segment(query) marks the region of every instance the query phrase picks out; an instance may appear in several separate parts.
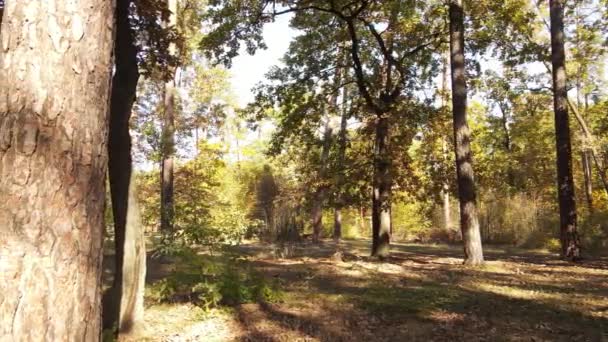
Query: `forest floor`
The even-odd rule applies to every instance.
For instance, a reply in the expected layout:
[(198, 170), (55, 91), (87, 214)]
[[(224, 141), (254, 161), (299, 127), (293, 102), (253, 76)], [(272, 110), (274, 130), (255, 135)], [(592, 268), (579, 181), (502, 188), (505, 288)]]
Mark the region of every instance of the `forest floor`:
[[(573, 264), (561, 261), (553, 254), (509, 248), (485, 247), (487, 264), (479, 269), (462, 266), (460, 246), (401, 244), (393, 244), (391, 258), (381, 262), (368, 257), (370, 242), (365, 240), (342, 241), (339, 246), (329, 240), (320, 245), (302, 244), (289, 250), (259, 243), (249, 243), (212, 255), (201, 253), (188, 269), (209, 274), (227, 272), (233, 276), (224, 277), (223, 291), (236, 287), (234, 297), (248, 300), (221, 301), (222, 305), (213, 309), (203, 309), (196, 296), (174, 294), (162, 304), (157, 293), (163, 290), (162, 280), (183, 268), (183, 262), (163, 263), (150, 259), (148, 266), (148, 279), (145, 340), (152, 341), (460, 341), (608, 341), (608, 259), (602, 258)], [(263, 296), (247, 295), (247, 290), (236, 283), (241, 279), (269, 284), (256, 287)], [(223, 265), (224, 271), (208, 271), (213, 264)], [(241, 277), (237, 270), (244, 270), (248, 275)]]

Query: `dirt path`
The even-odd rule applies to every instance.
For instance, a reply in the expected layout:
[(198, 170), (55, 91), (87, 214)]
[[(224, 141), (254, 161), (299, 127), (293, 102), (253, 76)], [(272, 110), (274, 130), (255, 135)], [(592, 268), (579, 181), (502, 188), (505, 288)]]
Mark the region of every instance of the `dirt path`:
[[(368, 241), (352, 241), (341, 244), (342, 257), (333, 256), (338, 247), (328, 241), (321, 246), (303, 245), (289, 251), (260, 244), (248, 244), (237, 248), (255, 271), (279, 285), (285, 296), (279, 303), (251, 303), (239, 305), (201, 317), (188, 303), (149, 307), (146, 316), (147, 323), (155, 327), (149, 340), (179, 341), (567, 341), (608, 341), (608, 261), (600, 260), (573, 265), (556, 260), (553, 255), (495, 248), (487, 248), (488, 264), (479, 270), (462, 267), (459, 247), (411, 245), (394, 245), (391, 259), (385, 262), (373, 261), (366, 257)], [(287, 253), (287, 258), (276, 258)]]

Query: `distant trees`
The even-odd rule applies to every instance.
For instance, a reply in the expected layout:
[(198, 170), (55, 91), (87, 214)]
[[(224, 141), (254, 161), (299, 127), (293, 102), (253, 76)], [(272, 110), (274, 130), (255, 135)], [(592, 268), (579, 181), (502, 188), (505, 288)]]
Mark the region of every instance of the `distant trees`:
[(101, 335), (101, 272), (107, 157), (107, 145), (109, 89), (112, 66), (114, 7), (112, 1), (85, 0), (77, 2), (63, 1), (7, 1), (3, 16), (0, 57), (0, 244), (1, 271), (0, 294), (0, 334), (3, 340), (53, 340), (98, 341)]

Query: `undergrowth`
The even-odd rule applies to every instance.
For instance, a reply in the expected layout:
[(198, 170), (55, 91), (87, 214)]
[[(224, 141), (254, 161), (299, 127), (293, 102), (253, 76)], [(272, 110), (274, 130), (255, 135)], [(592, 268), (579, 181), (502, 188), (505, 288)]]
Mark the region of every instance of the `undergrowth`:
[(283, 295), (276, 282), (269, 281), (253, 270), (246, 259), (229, 251), (212, 256), (204, 254), (200, 255), (191, 250), (183, 249), (171, 256), (175, 269), (167, 276), (149, 286), (146, 290), (146, 302), (159, 303), (189, 302), (206, 311), (223, 306), (232, 306), (245, 303), (258, 302), (276, 303), (283, 301)]

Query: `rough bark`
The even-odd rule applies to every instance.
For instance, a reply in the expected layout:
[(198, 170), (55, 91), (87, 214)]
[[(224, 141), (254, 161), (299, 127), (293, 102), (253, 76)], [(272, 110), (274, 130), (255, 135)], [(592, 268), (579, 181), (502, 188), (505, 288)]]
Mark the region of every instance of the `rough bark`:
[[(165, 83), (164, 92), (164, 107), (162, 131), (162, 146), (161, 169), (161, 231), (166, 234), (173, 232), (174, 210), (174, 154), (175, 114), (175, 100), (176, 86), (175, 77)], [(177, 0), (167, 0), (168, 9), (171, 13), (167, 25), (171, 27), (175, 26), (177, 22)], [(174, 43), (170, 43), (169, 51), (170, 55), (176, 56), (176, 47)]]
[(108, 106), (112, 59), (114, 16), (113, 0), (52, 1), (22, 0), (6, 2), (0, 49), (0, 341), (98, 341), (101, 336), (101, 270), (107, 155)]
[(374, 175), (372, 205), (372, 251), (371, 255), (381, 258), (388, 257), (390, 250), (390, 245), (391, 217), (390, 208), (391, 204), (390, 200), (391, 188), (392, 185), (390, 172), (391, 164), (388, 147), (389, 141), (389, 121), (385, 114), (379, 117), (376, 127), (376, 136), (374, 152)]
[(133, 105), (136, 97), (136, 90), (139, 77), (137, 59), (137, 50), (134, 44), (134, 38), (128, 18), (131, 0), (118, 0), (116, 9), (117, 27), (115, 50), (115, 72), (112, 84), (112, 92), (110, 108), (110, 126), (108, 150), (109, 158), (109, 176), (114, 223), (115, 243), (115, 269), (113, 285), (103, 297), (103, 321), (104, 329), (115, 327), (121, 336), (136, 335), (140, 331), (143, 317), (143, 301), (146, 266), (145, 239), (138, 206), (133, 171), (132, 173), (131, 140), (129, 129), (129, 122)]
[(456, 160), (458, 192), (460, 207), (460, 221), (464, 247), (464, 263), (470, 265), (478, 265), (484, 262), (476, 201), (476, 191), (472, 161), (472, 154), (470, 144), (470, 132), (467, 121), (467, 89), (465, 71), (464, 40), (464, 11), (462, 5), (462, 0), (451, 0), (449, 8), (450, 24), (450, 40), (452, 83), (452, 94), (454, 141)]
[(568, 103), (566, 82), (564, 38), (564, 25), (563, 21), (564, 11), (564, 0), (550, 0), (551, 45), (552, 51), (552, 70), (553, 82), (557, 161), (557, 179), (560, 220), (561, 257), (565, 259), (574, 260), (580, 258), (580, 244), (577, 229), (577, 218), (574, 187), (573, 181), (570, 131), (568, 115)]

